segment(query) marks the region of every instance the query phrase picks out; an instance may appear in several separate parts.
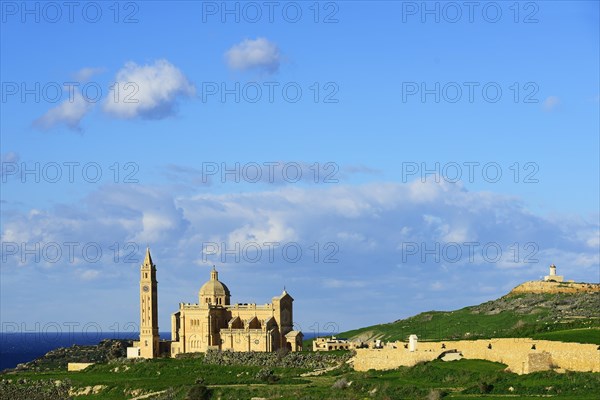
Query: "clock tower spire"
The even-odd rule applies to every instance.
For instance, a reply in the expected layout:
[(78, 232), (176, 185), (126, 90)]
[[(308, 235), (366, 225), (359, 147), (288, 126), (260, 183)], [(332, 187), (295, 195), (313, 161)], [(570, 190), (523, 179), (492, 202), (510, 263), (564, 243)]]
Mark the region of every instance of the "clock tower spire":
[(140, 290), (140, 339), (139, 343), (140, 351), (140, 356), (144, 358), (153, 358), (158, 357), (159, 353), (158, 313), (157, 294), (156, 265), (153, 264), (149, 248), (147, 248), (145, 258), (141, 267)]

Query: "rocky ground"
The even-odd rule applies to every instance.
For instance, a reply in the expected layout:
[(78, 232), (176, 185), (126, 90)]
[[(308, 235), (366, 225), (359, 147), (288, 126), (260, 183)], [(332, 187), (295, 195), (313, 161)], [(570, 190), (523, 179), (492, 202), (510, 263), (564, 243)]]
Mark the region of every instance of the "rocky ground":
[(314, 370), (324, 369), (338, 366), (349, 360), (352, 356), (351, 352), (346, 352), (339, 354), (315, 352), (304, 352), (300, 353), (292, 352), (277, 352), (269, 353), (247, 352), (234, 352), (209, 351), (202, 355), (197, 355), (203, 358), (205, 364), (224, 365), (238, 365), (268, 367), (299, 368), (304, 368)]
[(101, 341), (98, 345), (88, 346), (76, 345), (66, 348), (58, 348), (47, 353), (43, 356), (30, 362), (19, 364), (16, 369), (2, 371), (2, 373), (7, 373), (23, 371), (44, 371), (58, 369), (66, 369), (68, 363), (72, 362), (93, 363), (101, 363), (120, 358), (126, 358), (126, 348), (133, 345), (131, 340), (108, 339)]
[(477, 306), (471, 307), (472, 313), (493, 314), (505, 311), (511, 311), (521, 314), (532, 314), (541, 313), (542, 310), (547, 313), (546, 319), (555, 320), (560, 320), (582, 318), (599, 318), (598, 310), (600, 309), (600, 293), (580, 293), (576, 294), (536, 294), (508, 295), (498, 299), (481, 304)]

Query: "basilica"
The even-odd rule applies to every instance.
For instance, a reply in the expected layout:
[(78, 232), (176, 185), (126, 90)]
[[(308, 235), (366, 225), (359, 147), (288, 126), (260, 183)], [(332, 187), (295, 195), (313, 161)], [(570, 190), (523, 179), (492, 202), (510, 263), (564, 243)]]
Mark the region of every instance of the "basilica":
[(179, 308), (171, 317), (171, 340), (159, 340), (158, 323), (156, 265), (153, 264), (149, 249), (147, 249), (144, 261), (141, 267), (140, 290), (140, 340), (134, 342), (134, 346), (128, 349), (128, 357), (154, 358), (160, 356), (175, 356), (182, 353), (204, 352), (208, 350), (218, 350), (270, 352), (283, 348), (293, 351), (302, 351), (303, 333), (293, 329), (293, 299), (285, 290), (278, 296), (273, 297), (271, 303), (259, 305), (252, 303), (230, 304), (231, 293), (228, 287), (219, 280), (218, 271), (213, 267), (208, 281), (200, 287), (197, 304), (180, 303)]

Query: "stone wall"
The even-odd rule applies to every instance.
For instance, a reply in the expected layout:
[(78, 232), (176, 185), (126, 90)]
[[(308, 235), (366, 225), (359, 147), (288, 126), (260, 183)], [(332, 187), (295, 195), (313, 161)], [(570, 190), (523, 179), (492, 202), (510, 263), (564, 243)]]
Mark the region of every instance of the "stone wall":
[(356, 355), (353, 359), (354, 369), (358, 371), (392, 369), (402, 366), (412, 366), (420, 362), (434, 360), (444, 352), (455, 349), (462, 353), (463, 357), (469, 359), (482, 359), (506, 364), (511, 372), (522, 374), (555, 368), (576, 371), (600, 372), (600, 352), (597, 345), (590, 344), (570, 343), (522, 338), (504, 338), (497, 339), (465, 341), (429, 342), (419, 342), (415, 352), (411, 352), (406, 349), (403, 342), (397, 342), (396, 348), (372, 349), (356, 349)]
[(68, 363), (67, 367), (67, 371), (72, 372), (81, 371), (88, 367), (92, 365), (94, 365), (94, 363)]
[(528, 358), (523, 373), (529, 373), (541, 371), (545, 371), (553, 367), (552, 356), (549, 352), (543, 351), (528, 354)]
[(561, 282), (539, 281), (528, 281), (514, 288), (510, 293), (514, 294), (523, 293), (569, 293), (592, 292), (600, 293), (600, 284), (588, 283)]
[(394, 369), (401, 366), (413, 366), (422, 361), (431, 361), (437, 358), (441, 352), (425, 351), (417, 351), (412, 353), (405, 349), (399, 349), (383, 348), (381, 349), (356, 349), (356, 355), (352, 360), (354, 369), (358, 371), (366, 371), (370, 369), (381, 370)]

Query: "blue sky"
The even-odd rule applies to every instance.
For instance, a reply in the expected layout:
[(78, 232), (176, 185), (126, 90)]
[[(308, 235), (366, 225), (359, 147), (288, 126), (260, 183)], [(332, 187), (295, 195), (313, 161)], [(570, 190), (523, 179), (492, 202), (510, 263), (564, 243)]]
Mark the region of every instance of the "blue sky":
[[(160, 329), (165, 332), (179, 301), (193, 302), (213, 263), (233, 293), (233, 301), (265, 303), (285, 287), (296, 299), (295, 321), (308, 332), (333, 321), (341, 330), (390, 321), (430, 309), (451, 309), (498, 297), (520, 282), (541, 277), (554, 262), (567, 279), (598, 282), (600, 273), (599, 174), (599, 2), (485, 2), (471, 10), (462, 2), (318, 2), (274, 2), (273, 14), (263, 3), (227, 3), (229, 14), (221, 2), (147, 2), (118, 3), (83, 2), (71, 11), (59, 3), (2, 2), (1, 51), (2, 256), (0, 306), (3, 330), (64, 322), (96, 323), (106, 331), (138, 319), (138, 267), (147, 244), (159, 269)], [(202, 253), (213, 244), (230, 249), (229, 257)], [(304, 256), (294, 263), (280, 248), (301, 248)], [(279, 243), (272, 262), (264, 243)], [(101, 248), (99, 260), (80, 250)], [(239, 179), (221, 172), (238, 166)], [(66, 243), (78, 243), (71, 260)], [(466, 243), (478, 243), (471, 258)], [(483, 251), (502, 249), (498, 258)], [(261, 246), (261, 257), (250, 254)]]

